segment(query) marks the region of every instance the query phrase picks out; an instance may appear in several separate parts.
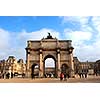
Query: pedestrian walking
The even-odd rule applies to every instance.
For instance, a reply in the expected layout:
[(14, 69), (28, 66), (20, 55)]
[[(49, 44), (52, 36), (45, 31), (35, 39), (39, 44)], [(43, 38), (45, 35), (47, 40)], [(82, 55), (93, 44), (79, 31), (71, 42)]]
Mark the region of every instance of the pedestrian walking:
[(33, 80), (34, 78), (34, 74), (32, 72), (31, 77)]
[(64, 75), (64, 81), (68, 80), (66, 78), (67, 76), (65, 72)]
[(78, 74), (81, 79), (81, 73)]
[(11, 78), (13, 78), (13, 73), (11, 71)]
[(60, 75), (60, 80), (62, 81), (64, 77), (64, 74), (62, 72)]
[(25, 78), (25, 73), (22, 73), (22, 78)]

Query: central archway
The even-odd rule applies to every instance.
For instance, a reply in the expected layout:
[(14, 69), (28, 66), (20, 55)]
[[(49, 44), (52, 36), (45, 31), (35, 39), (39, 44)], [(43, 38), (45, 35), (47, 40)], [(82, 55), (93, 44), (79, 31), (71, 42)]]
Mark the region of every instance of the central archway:
[(55, 57), (51, 55), (47, 55), (44, 59), (44, 65), (43, 63), (44, 67), (44, 77), (51, 77), (49, 78), (53, 77), (52, 78), (55, 77), (56, 77), (56, 61)]

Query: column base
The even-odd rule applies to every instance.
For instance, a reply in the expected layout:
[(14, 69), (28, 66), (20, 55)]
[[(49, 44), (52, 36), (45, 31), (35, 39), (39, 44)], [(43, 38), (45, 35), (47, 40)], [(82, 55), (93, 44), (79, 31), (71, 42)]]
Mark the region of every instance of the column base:
[(31, 78), (31, 73), (30, 72), (26, 72), (25, 77), (27, 78)]
[(40, 71), (39, 74), (39, 78), (43, 78), (44, 77), (43, 72)]
[(71, 71), (71, 78), (75, 78), (75, 76), (74, 71)]
[(57, 76), (58, 79), (60, 77), (60, 73), (62, 72), (58, 71)]

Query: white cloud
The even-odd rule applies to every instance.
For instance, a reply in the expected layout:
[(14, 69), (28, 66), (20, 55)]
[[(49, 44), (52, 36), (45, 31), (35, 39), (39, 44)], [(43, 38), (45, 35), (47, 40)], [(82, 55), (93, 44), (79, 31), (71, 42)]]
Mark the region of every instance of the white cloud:
[(49, 31), (53, 37), (61, 38), (59, 36), (59, 32), (57, 32), (51, 29), (47, 29), (43, 28), (43, 29), (33, 32), (29, 33), (24, 30), (25, 31), (23, 31), (19, 34), (19, 38), (27, 40), (39, 40), (43, 38), (43, 37), (47, 37)]
[(0, 28), (0, 59), (5, 59), (8, 53), (7, 54), (8, 49), (10, 52), (10, 48), (11, 40), (10, 42), (11, 37), (9, 32), (5, 30)]
[(0, 49), (4, 49), (2, 48), (7, 49), (9, 47), (10, 37), (10, 36), (9, 32), (2, 29), (0, 29)]
[(94, 48), (90, 45), (88, 45), (84, 42), (89, 42), (90, 41), (92, 37), (92, 33), (88, 32), (78, 31), (68, 31), (70, 32), (66, 31), (66, 28), (64, 32), (66, 33), (63, 33), (67, 36), (65, 37), (68, 38), (72, 40), (72, 44), (74, 48), (74, 56), (76, 56), (80, 58), (80, 60), (85, 61), (89, 59), (87, 58), (89, 58), (90, 61), (91, 59), (88, 57), (93, 56), (91, 54), (93, 53), (90, 51), (94, 51), (92, 49)]
[(100, 16), (94, 16), (92, 19), (92, 23), (94, 27), (98, 29), (98, 26), (100, 26)]
[(98, 40), (100, 40), (100, 16), (95, 17), (97, 16), (93, 17), (92, 20), (92, 25), (96, 32), (94, 35), (96, 34), (96, 37), (94, 37)]
[(91, 22), (89, 22), (89, 17), (80, 17), (74, 16), (76, 17), (72, 16), (74, 17), (64, 17), (63, 21), (66, 23), (67, 21), (71, 21), (76, 23), (76, 22), (80, 23), (80, 31), (71, 31), (73, 30), (66, 28), (64, 31), (65, 36), (66, 34), (66, 38), (68, 38), (72, 40), (73, 45), (75, 49), (74, 50), (74, 55), (80, 58), (81, 61), (85, 61), (87, 60), (91, 61), (95, 61), (99, 59), (100, 59), (100, 19), (99, 15), (98, 17), (95, 17), (95, 16), (91, 18)]
[(66, 34), (66, 30), (64, 31), (66, 36), (67, 37), (72, 40), (74, 41), (72, 42), (80, 42), (78, 41), (82, 42), (80, 41), (90, 40), (92, 38), (92, 34), (90, 32), (76, 31), (71, 31), (67, 33)]
[(76, 22), (82, 24), (87, 24), (89, 19), (89, 17), (87, 16), (62, 16), (64, 17), (60, 17), (64, 20), (61, 22), (65, 23), (69, 21), (72, 22)]
[(8, 57), (8, 56), (12, 55), (16, 57), (17, 59), (21, 58), (25, 60), (26, 59), (25, 55), (26, 57), (25, 47), (27, 46), (26, 43), (28, 40), (39, 40), (43, 38), (43, 37), (47, 37), (48, 33), (46, 32), (50, 32), (53, 37), (61, 38), (59, 36), (60, 33), (55, 31), (51, 29), (48, 29), (44, 28), (42, 29), (37, 31), (31, 32), (29, 33), (25, 31), (27, 30), (23, 30), (22, 32), (17, 33), (13, 33), (13, 34), (5, 30), (1, 29), (0, 30), (0, 36), (1, 34), (0, 39), (0, 59), (7, 59)]

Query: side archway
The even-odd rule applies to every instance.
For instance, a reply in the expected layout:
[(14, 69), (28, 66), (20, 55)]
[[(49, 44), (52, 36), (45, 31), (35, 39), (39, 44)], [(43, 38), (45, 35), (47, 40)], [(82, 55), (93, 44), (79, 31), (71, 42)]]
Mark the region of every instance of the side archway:
[(39, 77), (39, 68), (38, 64), (33, 64), (31, 67), (31, 76), (32, 78)]

